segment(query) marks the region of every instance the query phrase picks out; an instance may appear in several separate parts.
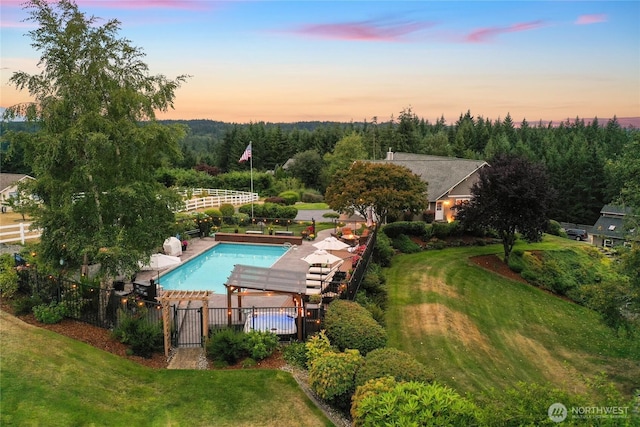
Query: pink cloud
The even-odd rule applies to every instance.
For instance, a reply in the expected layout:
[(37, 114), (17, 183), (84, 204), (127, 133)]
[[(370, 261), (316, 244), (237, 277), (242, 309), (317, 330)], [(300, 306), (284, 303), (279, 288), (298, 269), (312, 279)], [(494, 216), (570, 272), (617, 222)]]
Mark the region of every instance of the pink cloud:
[(544, 22), (540, 20), (514, 24), (507, 27), (492, 27), (475, 30), (468, 34), (464, 39), (466, 42), (475, 43), (484, 42), (499, 35), (507, 33), (527, 31), (536, 29), (545, 26)]
[(434, 25), (430, 23), (404, 23), (387, 25), (364, 21), (363, 22), (306, 25), (294, 30), (294, 33), (316, 37), (330, 39), (364, 41), (388, 41), (392, 42), (403, 41), (406, 36)]
[(600, 23), (605, 22), (609, 19), (606, 14), (591, 14), (587, 15), (580, 15), (573, 24), (580, 25), (586, 25)]

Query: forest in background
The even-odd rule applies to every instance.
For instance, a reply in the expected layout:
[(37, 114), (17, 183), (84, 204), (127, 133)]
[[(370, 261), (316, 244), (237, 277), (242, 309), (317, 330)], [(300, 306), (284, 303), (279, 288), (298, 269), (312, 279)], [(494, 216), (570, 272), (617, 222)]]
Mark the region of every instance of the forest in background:
[[(408, 107), (396, 117), (384, 122), (377, 121), (341, 123), (335, 122), (259, 123), (239, 124), (207, 120), (167, 120), (162, 123), (181, 123), (187, 128), (187, 136), (181, 141), (182, 159), (174, 164), (166, 165), (167, 169), (195, 169), (206, 175), (215, 176), (229, 172), (248, 172), (248, 164), (237, 162), (247, 145), (252, 142), (252, 164), (254, 172), (274, 171), (283, 174), (282, 167), (288, 160), (301, 153), (316, 152), (322, 160), (332, 155), (337, 143), (342, 140), (357, 141), (354, 150), (363, 159), (384, 159), (387, 151), (414, 153), (488, 160), (498, 153), (515, 152), (546, 165), (557, 194), (551, 216), (559, 221), (583, 224), (594, 224), (603, 205), (615, 201), (623, 184), (608, 165), (615, 162), (634, 138), (640, 138), (640, 130), (622, 127), (615, 117), (602, 123), (595, 119), (588, 122), (579, 118), (556, 123), (514, 123), (509, 114), (503, 119), (492, 120), (467, 113), (461, 115), (455, 123), (448, 125), (443, 117), (433, 123), (419, 117)], [(30, 132), (36, 129), (33, 124), (21, 122), (3, 123), (0, 163), (1, 172), (31, 173), (25, 161), (25, 147), (18, 132)], [(175, 180), (165, 178), (176, 173), (164, 171), (157, 176), (169, 184), (176, 184)], [(323, 194), (325, 185), (319, 180), (314, 189)], [(6, 143), (11, 133), (12, 144)]]

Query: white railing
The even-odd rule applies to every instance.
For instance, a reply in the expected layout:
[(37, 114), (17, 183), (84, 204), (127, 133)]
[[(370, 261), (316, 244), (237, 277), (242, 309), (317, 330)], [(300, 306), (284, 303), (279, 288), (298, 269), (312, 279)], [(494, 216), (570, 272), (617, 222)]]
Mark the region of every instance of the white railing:
[[(181, 211), (192, 211), (204, 208), (219, 207), (223, 204), (241, 205), (258, 201), (259, 197), (257, 193), (239, 191), (215, 189), (206, 189), (199, 188), (188, 190), (179, 190), (179, 194), (186, 199), (190, 194), (192, 198), (185, 200), (185, 207)], [(203, 196), (201, 197), (192, 197), (194, 196)]]
[(38, 238), (41, 236), (41, 230), (36, 228), (31, 228), (32, 223), (19, 223), (19, 224), (0, 226), (0, 243), (20, 242), (24, 244), (26, 240)]

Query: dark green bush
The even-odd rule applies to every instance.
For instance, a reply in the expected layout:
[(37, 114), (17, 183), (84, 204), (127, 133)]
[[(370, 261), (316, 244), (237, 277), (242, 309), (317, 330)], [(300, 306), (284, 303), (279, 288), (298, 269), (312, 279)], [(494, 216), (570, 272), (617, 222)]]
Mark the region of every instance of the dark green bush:
[(215, 332), (207, 344), (207, 355), (215, 361), (218, 360), (224, 361), (230, 364), (234, 364), (246, 354), (245, 335), (244, 333), (230, 328), (226, 328)]
[(304, 192), (301, 197), (301, 201), (307, 203), (318, 203), (323, 202), (324, 198), (321, 194), (317, 194), (308, 192)]
[(430, 382), (434, 379), (434, 374), (422, 364), (409, 354), (394, 348), (379, 348), (368, 353), (363, 364), (356, 374), (356, 386), (364, 385), (368, 380), (389, 376), (394, 377), (396, 381), (407, 381)]
[(162, 326), (162, 322), (149, 319), (147, 309), (141, 309), (135, 313), (131, 313), (120, 310), (118, 314), (118, 324), (113, 331), (114, 337), (124, 344), (129, 346), (133, 354), (147, 358), (151, 357), (153, 353), (162, 349), (164, 344), (164, 338)]
[(305, 342), (293, 342), (285, 346), (284, 346), (282, 351), (284, 360), (290, 364), (300, 368), (307, 368), (307, 350)]
[(511, 270), (517, 273), (521, 273), (524, 270), (525, 266), (522, 257), (512, 253), (509, 259), (508, 265)]
[(253, 330), (247, 333), (245, 337), (245, 348), (249, 356), (256, 361), (265, 359), (271, 355), (277, 347), (279, 341), (277, 335), (270, 332)]
[(271, 203), (283, 205), (286, 204), (286, 200), (281, 197), (276, 196), (272, 196), (272, 197), (265, 198), (264, 202), (267, 203)]
[(389, 267), (391, 264), (391, 260), (395, 252), (392, 246), (389, 238), (383, 233), (378, 233), (375, 246), (373, 252), (373, 260), (381, 266), (384, 267)]
[(417, 244), (411, 240), (408, 236), (404, 234), (400, 234), (392, 239), (392, 246), (399, 251), (407, 254), (412, 253), (416, 253), (422, 251), (422, 248)]
[(41, 304), (33, 307), (33, 312), (36, 319), (41, 322), (47, 324), (52, 324), (59, 323), (65, 316), (65, 311), (64, 306), (60, 305), (55, 302), (51, 302), (50, 304)]
[(365, 308), (354, 302), (345, 300), (335, 300), (329, 304), (325, 318), (325, 324), (327, 336), (332, 344), (341, 350), (350, 349), (357, 349), (362, 355), (366, 355), (369, 351), (386, 346), (387, 337), (386, 332), (382, 326), (375, 321), (371, 315)]
[(22, 296), (17, 298), (12, 301), (12, 305), (15, 315), (24, 315), (33, 312), (33, 307), (43, 304), (42, 299), (38, 296)]
[(561, 234), (562, 227), (561, 227), (560, 223), (554, 220), (549, 220), (547, 227), (547, 233), (558, 236), (562, 235)]
[(393, 239), (401, 235), (416, 236), (422, 237), (426, 235), (427, 231), (427, 223), (420, 221), (400, 221), (385, 225), (382, 230), (389, 238)]

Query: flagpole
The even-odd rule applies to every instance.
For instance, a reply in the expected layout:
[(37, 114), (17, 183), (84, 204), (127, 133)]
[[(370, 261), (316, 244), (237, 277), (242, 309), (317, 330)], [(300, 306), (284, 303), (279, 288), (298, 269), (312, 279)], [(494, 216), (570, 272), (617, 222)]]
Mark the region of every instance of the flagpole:
[(252, 196), (251, 203), (251, 222), (253, 225), (254, 219), (254, 206), (253, 195), (254, 191), (253, 182), (253, 177), (252, 162), (253, 156), (252, 152), (253, 150), (252, 145), (252, 141), (250, 141), (249, 146), (251, 147), (250, 166), (250, 180), (251, 198)]

